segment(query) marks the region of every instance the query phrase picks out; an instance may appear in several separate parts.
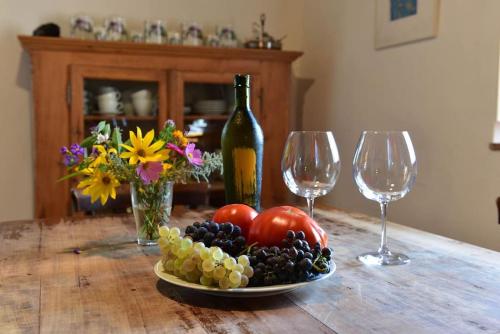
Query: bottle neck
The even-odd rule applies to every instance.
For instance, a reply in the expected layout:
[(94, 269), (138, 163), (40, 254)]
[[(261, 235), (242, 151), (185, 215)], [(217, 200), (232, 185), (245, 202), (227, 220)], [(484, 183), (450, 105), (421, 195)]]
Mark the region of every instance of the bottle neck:
[(237, 86), (239, 87), (235, 87), (235, 110), (250, 110), (250, 89), (247, 87), (241, 86)]

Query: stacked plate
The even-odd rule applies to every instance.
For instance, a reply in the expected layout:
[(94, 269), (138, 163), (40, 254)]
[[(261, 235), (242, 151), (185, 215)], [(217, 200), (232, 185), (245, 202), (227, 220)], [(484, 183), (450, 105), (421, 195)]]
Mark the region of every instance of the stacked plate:
[(227, 111), (227, 104), (225, 100), (201, 100), (197, 102), (196, 102), (194, 106), (194, 108), (197, 113), (204, 114), (221, 114)]

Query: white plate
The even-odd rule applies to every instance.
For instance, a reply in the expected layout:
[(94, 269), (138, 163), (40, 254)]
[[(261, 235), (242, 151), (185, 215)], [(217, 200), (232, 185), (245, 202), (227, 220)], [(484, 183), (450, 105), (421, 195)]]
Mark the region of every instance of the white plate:
[(225, 104), (226, 102), (226, 100), (222, 99), (216, 99), (214, 100), (200, 100), (196, 102), (197, 104), (214, 105)]
[(225, 100), (201, 100), (197, 102), (196, 102), (194, 106), (194, 108), (198, 113), (209, 114), (220, 114), (224, 113), (227, 109), (227, 104)]
[(209, 287), (199, 284), (191, 283), (163, 271), (161, 260), (156, 263), (154, 267), (155, 274), (161, 279), (172, 284), (182, 287), (195, 290), (206, 294), (229, 297), (255, 297), (275, 295), (285, 293), (323, 280), (331, 276), (336, 271), (336, 265), (332, 260), (331, 264), (331, 269), (329, 273), (320, 276), (316, 279), (312, 281), (290, 284), (274, 285), (270, 286), (228, 289), (222, 289), (214, 287)]

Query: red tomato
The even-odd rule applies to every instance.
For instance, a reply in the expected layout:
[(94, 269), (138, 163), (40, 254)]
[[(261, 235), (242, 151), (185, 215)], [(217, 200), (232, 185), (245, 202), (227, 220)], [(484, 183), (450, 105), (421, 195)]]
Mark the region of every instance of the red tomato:
[(312, 219), (303, 211), (294, 207), (288, 206), (280, 206), (268, 209), (262, 212), (254, 219), (249, 232), (248, 239), (249, 244), (256, 242), (262, 246), (277, 246), (281, 247), (281, 242), (286, 236), (287, 230), (292, 230), (296, 232), (303, 231), (310, 246), (313, 247), (319, 241), (322, 247), (326, 247), (328, 242), (328, 237), (324, 230)]
[(215, 212), (213, 219), (214, 222), (221, 223), (231, 222), (231, 223), (240, 227), (242, 231), (242, 235), (246, 238), (253, 220), (258, 214), (254, 209), (244, 204), (231, 204), (220, 208)]

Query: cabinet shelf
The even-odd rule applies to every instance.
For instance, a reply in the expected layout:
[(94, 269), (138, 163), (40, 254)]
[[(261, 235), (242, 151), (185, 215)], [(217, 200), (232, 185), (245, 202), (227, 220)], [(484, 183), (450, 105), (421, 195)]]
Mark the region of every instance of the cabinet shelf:
[(85, 121), (99, 121), (104, 120), (121, 119), (125, 119), (129, 121), (156, 121), (158, 117), (154, 116), (145, 116), (127, 115), (120, 114), (116, 115), (85, 115), (84, 118)]
[(187, 121), (193, 121), (199, 119), (209, 120), (216, 121), (224, 121), (228, 119), (230, 115), (226, 114), (217, 114), (213, 115), (201, 114), (186, 114), (188, 115), (184, 115), (184, 120)]

